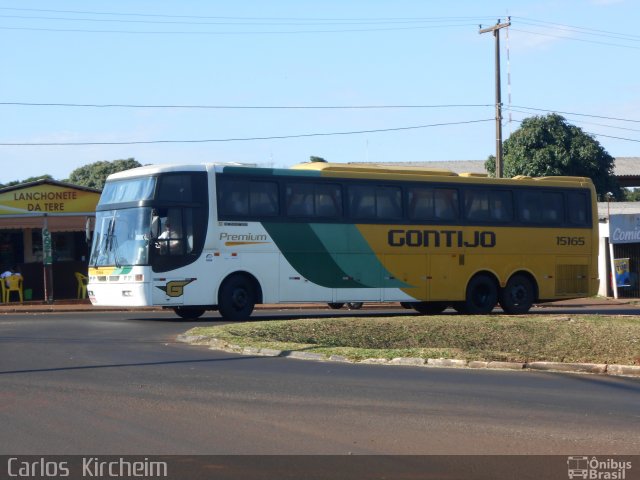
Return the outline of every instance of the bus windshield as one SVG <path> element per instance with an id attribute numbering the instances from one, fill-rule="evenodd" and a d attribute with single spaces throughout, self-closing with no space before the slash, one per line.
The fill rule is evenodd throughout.
<path id="1" fill-rule="evenodd" d="M 144 178 L 137 178 L 120 180 L 107 182 L 104 187 L 99 203 L 100 206 L 111 204 L 123 203 L 135 201 L 148 200 L 153 197 L 156 181 L 156 177 L 148 177 Z"/>
<path id="2" fill-rule="evenodd" d="M 141 207 L 125 209 L 97 211 L 96 216 L 96 222 L 90 260 L 90 265 L 95 267 L 102 266 L 117 266 L 115 267 L 149 264 L 149 244 L 151 213 L 151 207 Z"/>

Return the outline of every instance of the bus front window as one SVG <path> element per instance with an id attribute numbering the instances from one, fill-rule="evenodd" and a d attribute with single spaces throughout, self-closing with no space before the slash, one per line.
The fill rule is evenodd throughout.
<path id="1" fill-rule="evenodd" d="M 151 216 L 151 208 L 131 208 L 118 210 L 105 210 L 96 212 L 96 221 L 91 253 L 90 265 L 95 267 L 102 266 L 120 266 L 143 265 L 149 263 L 149 243 Z"/>

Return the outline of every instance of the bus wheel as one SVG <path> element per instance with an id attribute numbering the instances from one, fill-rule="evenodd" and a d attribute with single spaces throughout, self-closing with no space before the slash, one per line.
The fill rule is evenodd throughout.
<path id="1" fill-rule="evenodd" d="M 489 314 L 497 304 L 498 296 L 498 289 L 495 280 L 487 275 L 480 274 L 472 278 L 467 286 L 465 305 L 465 310 L 470 314 Z"/>
<path id="2" fill-rule="evenodd" d="M 330 302 L 332 303 L 328 303 L 329 308 L 334 309 L 341 309 L 344 305 L 344 303 L 336 303 Z"/>
<path id="3" fill-rule="evenodd" d="M 219 295 L 218 309 L 222 317 L 227 320 L 240 320 L 249 318 L 254 308 L 256 302 L 253 284 L 245 275 L 235 274 L 226 279 L 220 288 Z"/>
<path id="4" fill-rule="evenodd" d="M 412 308 L 414 309 L 419 313 L 428 315 L 432 315 L 441 313 L 447 308 L 447 304 L 443 302 L 417 302 L 412 304 Z"/>
<path id="5" fill-rule="evenodd" d="M 363 304 L 363 302 L 348 302 L 346 305 L 349 310 L 357 310 L 362 308 Z"/>
<path id="6" fill-rule="evenodd" d="M 174 312 L 180 317 L 184 319 L 196 319 L 202 316 L 205 312 L 205 308 L 185 307 L 175 307 Z"/>
<path id="7" fill-rule="evenodd" d="M 531 280 L 526 275 L 516 274 L 511 277 L 504 289 L 501 290 L 499 302 L 503 310 L 509 314 L 523 314 L 528 312 L 535 300 L 535 288 Z"/>

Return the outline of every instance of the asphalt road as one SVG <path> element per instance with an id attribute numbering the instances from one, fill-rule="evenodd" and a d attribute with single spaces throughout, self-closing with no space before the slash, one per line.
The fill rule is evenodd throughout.
<path id="1" fill-rule="evenodd" d="M 219 320 L 212 314 L 197 322 L 180 322 L 171 312 L 116 313 L 12 314 L 0 315 L 0 454 L 446 454 L 637 454 L 640 450 L 640 379 L 538 372 L 521 372 L 400 367 L 311 362 L 281 358 L 247 357 L 177 343 L 174 337 L 195 325 L 209 325 Z M 299 316 L 300 312 L 281 314 Z"/>

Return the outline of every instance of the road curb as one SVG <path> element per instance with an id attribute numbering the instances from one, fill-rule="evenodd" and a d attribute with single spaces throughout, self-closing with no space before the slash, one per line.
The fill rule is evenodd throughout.
<path id="1" fill-rule="evenodd" d="M 607 372 L 607 364 L 575 363 L 549 362 L 538 361 L 540 362 L 533 362 L 525 364 L 527 368 L 535 370 L 549 370 L 586 373 L 598 373 L 602 374 Z"/>
<path id="2" fill-rule="evenodd" d="M 179 334 L 175 339 L 180 342 L 192 345 L 207 346 L 211 349 L 218 350 L 250 356 L 260 356 L 279 357 L 304 360 L 347 363 L 369 365 L 407 366 L 429 368 L 453 368 L 486 369 L 526 371 L 542 371 L 620 376 L 629 376 L 640 377 L 640 366 L 612 364 L 576 363 L 549 362 L 541 361 L 523 363 L 519 362 L 489 361 L 468 361 L 459 359 L 400 357 L 390 360 L 382 358 L 369 358 L 358 361 L 351 360 L 341 355 L 327 355 L 311 352 L 281 350 L 256 347 L 245 347 L 231 344 L 219 339 L 196 335 Z"/>

